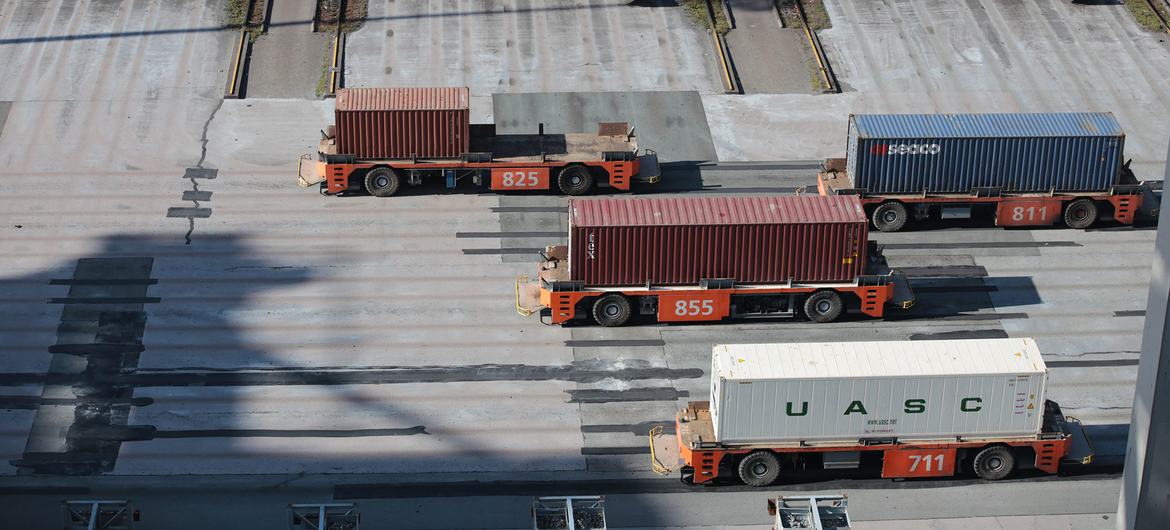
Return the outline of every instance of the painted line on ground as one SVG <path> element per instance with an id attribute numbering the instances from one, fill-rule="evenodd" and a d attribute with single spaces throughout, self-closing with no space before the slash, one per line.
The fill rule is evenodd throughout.
<path id="1" fill-rule="evenodd" d="M 1092 367 L 1113 367 L 1136 366 L 1140 363 L 1138 359 L 1116 359 L 1112 360 L 1054 360 L 1044 362 L 1048 367 L 1063 368 Z"/>
<path id="2" fill-rule="evenodd" d="M 491 207 L 490 211 L 494 213 L 566 213 L 566 207 L 562 206 L 502 206 L 500 207 Z"/>
<path id="3" fill-rule="evenodd" d="M 496 249 L 490 248 L 476 248 L 474 249 L 462 249 L 463 255 L 517 255 L 530 254 L 537 255 L 543 248 L 500 248 Z"/>
<path id="4" fill-rule="evenodd" d="M 377 437 L 422 435 L 430 435 L 424 425 L 405 428 L 356 429 L 349 430 L 335 429 L 310 430 L 252 429 L 218 429 L 196 430 L 160 430 L 155 432 L 151 439 L 220 438 L 336 438 Z"/>
<path id="5" fill-rule="evenodd" d="M 582 455 L 590 456 L 611 455 L 649 454 L 650 450 L 649 445 L 640 445 L 638 446 L 631 446 L 623 447 L 619 446 L 603 447 L 582 447 L 580 451 Z"/>
<path id="6" fill-rule="evenodd" d="M 664 433 L 671 434 L 675 433 L 676 425 L 674 421 L 667 421 L 652 421 L 633 424 L 606 424 L 582 425 L 580 430 L 584 433 L 629 433 L 639 436 L 648 436 L 649 431 L 656 427 L 662 427 Z"/>
<path id="7" fill-rule="evenodd" d="M 660 347 L 665 346 L 665 341 L 661 339 L 633 339 L 625 340 L 618 339 L 614 340 L 567 340 L 563 342 L 566 347 L 580 348 L 597 347 Z"/>
<path id="8" fill-rule="evenodd" d="M 881 243 L 880 246 L 889 249 L 960 249 L 977 248 L 981 249 L 998 248 L 1040 248 L 1063 247 L 1080 247 L 1084 245 L 1070 241 L 1015 241 L 1013 242 L 930 242 L 908 243 Z"/>
<path id="9" fill-rule="evenodd" d="M 517 238 L 536 237 L 559 238 L 565 237 L 565 233 L 557 231 L 527 231 L 529 232 L 520 231 L 510 232 L 504 231 L 498 232 L 456 232 L 455 238 Z"/>

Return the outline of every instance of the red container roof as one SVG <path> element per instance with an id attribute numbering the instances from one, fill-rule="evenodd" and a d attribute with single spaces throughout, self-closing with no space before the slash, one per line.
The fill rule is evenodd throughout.
<path id="1" fill-rule="evenodd" d="M 867 223 L 867 218 L 857 196 L 843 195 L 820 196 L 816 195 L 775 195 L 771 196 L 742 196 L 635 198 L 605 198 L 573 199 L 569 201 L 571 225 L 577 227 L 635 226 L 791 224 L 852 223 Z"/>
<path id="2" fill-rule="evenodd" d="M 336 111 L 399 111 L 422 110 L 469 110 L 469 89 L 465 87 L 437 87 L 435 88 L 348 88 L 339 90 L 336 97 Z"/>

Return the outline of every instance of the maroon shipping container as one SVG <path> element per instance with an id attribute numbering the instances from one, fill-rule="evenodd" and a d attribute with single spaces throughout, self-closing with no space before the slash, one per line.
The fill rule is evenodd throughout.
<path id="1" fill-rule="evenodd" d="M 470 140 L 469 89 L 464 87 L 451 88 L 358 88 L 342 89 L 337 92 L 335 119 L 337 154 L 353 154 L 364 159 L 457 158 L 468 152 Z"/>
<path id="2" fill-rule="evenodd" d="M 702 279 L 730 278 L 741 284 L 772 284 L 788 282 L 831 282 L 852 281 L 863 272 L 867 256 L 867 218 L 857 196 L 810 196 L 784 196 L 623 198 L 573 199 L 569 201 L 569 277 L 591 286 L 678 285 L 698 284 Z"/>

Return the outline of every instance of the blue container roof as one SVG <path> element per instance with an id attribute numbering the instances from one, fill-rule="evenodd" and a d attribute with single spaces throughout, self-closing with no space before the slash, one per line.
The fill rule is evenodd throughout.
<path id="1" fill-rule="evenodd" d="M 985 114 L 859 114 L 853 116 L 860 138 L 980 138 L 1003 137 L 1074 137 L 1123 136 L 1123 131 L 1111 113 L 1026 113 L 1004 114 L 989 113 Z"/>

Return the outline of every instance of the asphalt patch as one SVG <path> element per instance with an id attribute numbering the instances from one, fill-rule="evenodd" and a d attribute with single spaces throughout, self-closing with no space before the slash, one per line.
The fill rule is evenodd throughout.
<path id="1" fill-rule="evenodd" d="M 1009 338 L 1008 334 L 1005 331 L 997 329 L 992 329 L 988 330 L 966 330 L 945 332 L 929 333 L 919 333 L 911 334 L 909 340 L 955 340 L 978 339 Z"/>
<path id="2" fill-rule="evenodd" d="M 39 374 L 46 382 L 35 408 L 34 423 L 22 457 L 10 463 L 23 474 L 93 475 L 113 471 L 122 439 L 108 433 L 134 433 L 150 431 L 153 426 L 127 426 L 130 407 L 136 404 L 133 397 L 134 385 L 111 381 L 121 375 L 135 372 L 143 349 L 142 340 L 146 322 L 144 304 L 159 302 L 160 298 L 146 296 L 153 263 L 152 257 L 129 258 L 87 258 L 78 260 L 67 297 L 48 299 L 49 304 L 63 304 L 57 343 L 48 349 L 52 356 L 49 374 Z M 62 414 L 61 406 L 72 407 L 72 414 Z M 128 281 L 112 284 L 99 282 L 107 279 Z M 75 339 L 88 336 L 93 338 L 85 343 Z M 72 394 L 76 399 L 54 397 Z"/>
<path id="3" fill-rule="evenodd" d="M 73 374 L 40 374 L 24 372 L 0 373 L 0 385 L 55 384 L 69 385 L 87 382 L 138 387 L 199 387 L 203 386 L 226 387 L 258 386 L 381 384 L 505 381 L 567 381 L 581 383 L 594 383 L 608 379 L 629 381 L 651 379 L 695 379 L 703 376 L 703 370 L 653 367 L 647 361 L 623 360 L 620 367 L 610 361 L 594 360 L 573 361 L 570 365 L 508 365 L 492 364 L 446 367 L 374 367 L 362 369 L 285 369 L 222 371 L 201 371 L 183 370 L 137 371 L 125 373 Z"/>
<path id="4" fill-rule="evenodd" d="M 671 387 L 657 387 L 655 388 L 635 388 L 623 390 L 583 389 L 565 391 L 570 395 L 569 403 L 603 403 L 626 402 L 665 401 L 670 402 L 676 401 L 680 398 L 689 397 L 689 392 L 681 391 Z"/>

